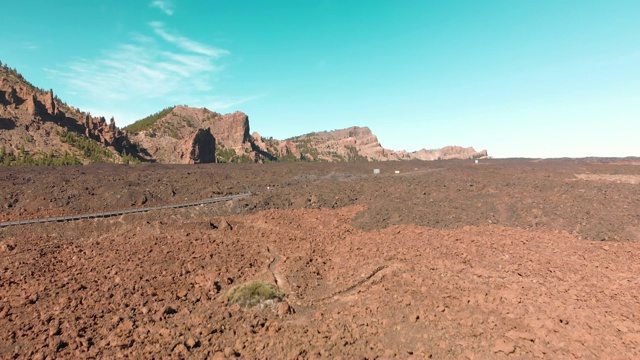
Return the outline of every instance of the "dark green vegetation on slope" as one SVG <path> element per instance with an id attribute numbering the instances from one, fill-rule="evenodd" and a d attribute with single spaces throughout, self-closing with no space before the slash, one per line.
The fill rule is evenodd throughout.
<path id="1" fill-rule="evenodd" d="M 137 121 L 123 128 L 124 131 L 135 133 L 153 128 L 157 121 L 162 118 L 169 114 L 173 110 L 175 106 L 171 106 Z"/>
<path id="2" fill-rule="evenodd" d="M 40 151 L 33 153 L 28 152 L 22 147 L 19 148 L 17 153 L 7 150 L 5 145 L 0 148 L 0 165 L 9 166 L 20 166 L 39 165 L 50 166 L 73 165 L 80 165 L 83 163 L 74 155 L 72 155 L 67 152 L 62 153 L 51 151 L 47 153 Z"/>

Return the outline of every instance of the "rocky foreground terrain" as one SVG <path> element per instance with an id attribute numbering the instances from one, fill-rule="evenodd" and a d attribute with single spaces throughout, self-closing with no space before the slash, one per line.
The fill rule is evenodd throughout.
<path id="1" fill-rule="evenodd" d="M 504 160 L 361 163 L 302 163 L 259 165 L 149 165 L 129 167 L 105 164 L 60 168 L 9 168 L 1 171 L 0 217 L 5 220 L 184 202 L 250 191 L 253 195 L 239 201 L 100 219 L 0 228 L 0 358 L 8 358 L 280 358 L 453 358 L 484 359 L 517 358 L 636 358 L 640 357 L 640 196 L 640 160 L 586 159 L 546 161 Z M 252 280 L 277 286 L 283 295 L 249 308 L 228 302 L 230 291 Z M 373 176 L 374 166 L 382 172 Z"/>

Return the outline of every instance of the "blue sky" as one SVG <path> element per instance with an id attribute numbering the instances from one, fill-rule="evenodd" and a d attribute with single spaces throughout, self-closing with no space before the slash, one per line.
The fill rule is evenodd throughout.
<path id="1" fill-rule="evenodd" d="M 52 89 L 64 101 L 94 115 L 113 116 L 121 127 L 170 105 L 185 104 L 224 113 L 240 110 L 249 115 L 253 131 L 280 139 L 309 132 L 368 125 L 386 148 L 412 150 L 457 145 L 486 149 L 495 157 L 535 157 L 640 156 L 640 1 L 604 0 L 438 0 L 365 0 L 146 0 L 124 1 L 103 0 L 29 1 L 3 3 L 3 34 L 0 38 L 0 60 L 17 69 L 36 86 Z"/>

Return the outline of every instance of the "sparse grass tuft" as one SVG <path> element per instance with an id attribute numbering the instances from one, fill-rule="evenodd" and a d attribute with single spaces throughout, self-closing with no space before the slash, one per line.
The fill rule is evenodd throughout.
<path id="1" fill-rule="evenodd" d="M 277 298 L 281 299 L 284 295 L 276 285 L 271 284 L 259 281 L 251 281 L 231 289 L 227 296 L 228 296 L 228 305 L 238 304 L 243 307 L 252 307 L 257 305 L 264 301 Z"/>

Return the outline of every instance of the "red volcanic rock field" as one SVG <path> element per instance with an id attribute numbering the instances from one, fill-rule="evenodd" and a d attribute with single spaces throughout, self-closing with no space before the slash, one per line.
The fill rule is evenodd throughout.
<path id="1" fill-rule="evenodd" d="M 464 161 L 235 165 L 94 165 L 79 167 L 1 168 L 0 221 L 6 221 L 170 204 L 251 192 L 251 197 L 214 204 L 70 222 L 57 222 L 0 228 L 0 359 L 101 358 L 287 358 L 418 358 L 496 359 L 503 358 L 640 358 L 640 165 L 631 159 L 521 160 Z M 252 280 L 277 285 L 283 295 L 253 307 L 228 304 L 230 291 Z"/>

